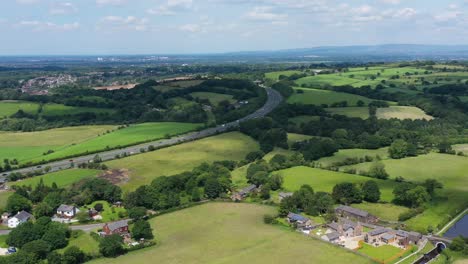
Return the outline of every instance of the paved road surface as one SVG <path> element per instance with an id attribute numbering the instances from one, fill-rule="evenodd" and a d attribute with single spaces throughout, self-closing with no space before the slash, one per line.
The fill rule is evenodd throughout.
<path id="1" fill-rule="evenodd" d="M 70 168 L 72 162 L 76 166 L 83 163 L 87 163 L 92 160 L 95 155 L 99 155 L 102 160 L 106 161 L 114 159 L 118 155 L 122 156 L 123 154 L 132 155 L 139 154 L 142 148 L 146 149 L 151 145 L 157 148 L 166 147 L 184 142 L 191 141 L 207 137 L 224 132 L 230 129 L 238 126 L 240 122 L 265 116 L 278 106 L 282 100 L 282 96 L 276 91 L 270 88 L 265 87 L 268 97 L 267 101 L 262 108 L 251 114 L 238 120 L 211 128 L 196 132 L 193 132 L 168 139 L 155 141 L 129 147 L 82 156 L 70 159 L 43 164 L 39 167 L 43 168 L 49 166 L 52 172 L 68 169 Z M 38 167 L 29 167 L 3 173 L 1 177 L 7 177 L 11 172 L 27 173 L 39 169 Z"/>

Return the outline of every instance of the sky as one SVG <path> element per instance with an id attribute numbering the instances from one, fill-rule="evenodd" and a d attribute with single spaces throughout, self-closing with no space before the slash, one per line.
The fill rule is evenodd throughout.
<path id="1" fill-rule="evenodd" d="M 326 46 L 397 44 L 468 44 L 468 0 L 244 0 L 0 0 L 0 55 L 68 55 L 121 54 L 174 54 L 288 49 Z"/>

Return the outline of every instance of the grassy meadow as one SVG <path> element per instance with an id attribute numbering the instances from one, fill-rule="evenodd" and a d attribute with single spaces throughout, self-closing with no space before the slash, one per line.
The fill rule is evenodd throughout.
<path id="1" fill-rule="evenodd" d="M 215 136 L 162 149 L 113 161 L 105 163 L 112 168 L 125 168 L 130 170 L 130 181 L 122 186 L 125 190 L 133 190 L 141 185 L 150 183 L 155 178 L 161 176 L 169 176 L 190 170 L 204 162 L 210 162 L 222 160 L 234 160 L 238 161 L 244 159 L 249 152 L 260 149 L 258 143 L 251 138 L 243 134 L 236 132 L 232 132 Z"/>
<path id="2" fill-rule="evenodd" d="M 360 184 L 372 179 L 371 178 L 356 175 L 313 168 L 302 166 L 295 167 L 275 172 L 283 176 L 284 179 L 283 188 L 288 191 L 294 191 L 299 189 L 302 185 L 307 184 L 311 186 L 316 191 L 322 191 L 331 193 L 334 186 L 339 183 L 348 182 Z M 376 181 L 380 188 L 381 192 L 381 200 L 383 201 L 390 202 L 393 198 L 392 191 L 396 183 L 393 181 L 388 181 L 373 179 L 372 180 Z"/>
<path id="3" fill-rule="evenodd" d="M 111 148 L 135 144 L 146 141 L 160 139 L 168 135 L 173 135 L 195 130 L 200 124 L 184 123 L 162 122 L 160 123 L 145 123 L 133 125 L 119 130 L 116 126 L 84 126 L 70 127 L 34 132 L 0 132 L 0 159 L 8 158 L 11 159 L 16 158 L 21 163 L 32 161 L 37 161 L 57 159 L 73 155 L 82 154 L 95 151 L 104 150 L 108 147 Z M 55 152 L 45 155 L 42 154 L 52 149 Z"/>
<path id="4" fill-rule="evenodd" d="M 14 182 L 8 183 L 9 186 L 30 186 L 34 187 L 40 182 L 41 178 L 45 184 L 50 186 L 55 182 L 58 187 L 65 187 L 70 185 L 83 179 L 90 178 L 97 176 L 101 171 L 97 170 L 87 169 L 71 169 L 55 172 L 49 173 L 41 176 L 37 176 Z"/>
<path id="5" fill-rule="evenodd" d="M 339 263 L 344 259 L 350 264 L 358 264 L 373 263 L 371 260 L 330 244 L 276 226 L 263 224 L 263 214 L 274 214 L 277 209 L 273 207 L 242 203 L 208 203 L 202 205 L 160 216 L 150 220 L 158 245 L 147 249 L 132 252 L 124 256 L 113 259 L 101 259 L 91 262 L 96 264 L 107 263 L 170 263 L 174 264 L 183 263 L 258 263 L 276 263 L 289 262 L 293 259 L 295 263 Z"/>
<path id="6" fill-rule="evenodd" d="M 364 203 L 357 204 L 353 204 L 352 206 L 366 211 L 374 215 L 379 217 L 380 219 L 390 221 L 398 221 L 398 216 L 402 213 L 409 211 L 409 209 L 405 207 L 392 204 L 393 203 L 374 203 L 362 202 Z"/>
<path id="7" fill-rule="evenodd" d="M 382 159 L 387 159 L 388 157 L 388 148 L 382 148 L 374 150 L 366 149 L 342 149 L 335 153 L 333 156 L 329 157 L 324 157 L 319 159 L 318 162 L 319 163 L 324 167 L 332 165 L 332 163 L 337 162 L 343 161 L 347 158 L 363 158 L 366 156 L 370 156 L 374 158 L 378 156 Z"/>
<path id="8" fill-rule="evenodd" d="M 78 231 L 73 231 L 72 235 L 67 246 L 67 247 L 58 250 L 56 251 L 62 254 L 68 248 L 72 246 L 76 246 L 79 247 L 82 251 L 88 254 L 99 254 L 99 242 L 90 236 L 90 234 L 80 230 L 76 230 Z"/>
<path id="9" fill-rule="evenodd" d="M 459 144 L 452 146 L 453 150 L 455 150 L 457 152 L 461 152 L 465 154 L 466 155 L 468 155 L 468 144 Z"/>
<path id="10" fill-rule="evenodd" d="M 287 134 L 288 138 L 288 144 L 291 145 L 296 142 L 304 141 L 309 139 L 313 137 L 312 136 L 300 134 L 293 133 L 289 133 Z"/>
<path id="11" fill-rule="evenodd" d="M 304 72 L 295 70 L 290 70 L 288 71 L 283 71 L 273 72 L 265 73 L 265 78 L 269 80 L 274 82 L 279 81 L 279 78 L 281 75 L 288 76 L 288 77 L 294 74 L 301 74 Z"/>
<path id="12" fill-rule="evenodd" d="M 410 228 L 421 231 L 425 231 L 429 225 L 435 228 L 440 224 L 444 224 L 451 218 L 468 206 L 468 184 L 460 184 L 468 182 L 468 157 L 434 153 L 429 154 L 397 160 L 391 159 L 383 160 L 385 167 L 391 178 L 401 176 L 407 180 L 417 182 L 422 182 L 427 179 L 436 179 L 444 185 L 443 189 L 438 191 L 438 196 L 428 207 L 423 213 L 405 222 Z M 357 169 L 357 171 L 369 169 L 371 163 L 364 163 L 356 165 L 350 166 Z"/>
<path id="13" fill-rule="evenodd" d="M 209 100 L 211 104 L 216 106 L 222 101 L 226 100 L 232 103 L 236 102 L 232 95 L 218 93 L 208 92 L 194 92 L 190 94 L 192 97 L 201 99 L 205 99 Z"/>
<path id="14" fill-rule="evenodd" d="M 432 120 L 433 118 L 432 116 L 428 115 L 422 110 L 420 108 L 409 106 L 391 106 L 387 108 L 378 108 L 376 116 L 380 119 L 390 119 L 394 118 L 403 120 L 404 119 L 409 119 L 414 120 L 421 119 Z M 369 111 L 368 107 L 341 107 L 337 108 L 327 108 L 326 110 L 333 114 L 344 115 L 350 117 L 356 117 L 360 118 L 365 119 L 369 118 Z"/>
<path id="15" fill-rule="evenodd" d="M 7 117 L 9 117 L 14 114 L 18 112 L 20 110 L 22 110 L 27 113 L 35 113 L 37 112 L 39 108 L 39 104 L 31 102 L 21 101 L 0 101 L 0 119 Z"/>
<path id="16" fill-rule="evenodd" d="M 345 93 L 326 90 L 315 89 L 307 88 L 295 88 L 295 92 L 292 96 L 288 98 L 287 102 L 290 103 L 306 104 L 315 105 L 320 105 L 325 104 L 330 105 L 334 103 L 338 103 L 344 101 L 348 102 L 348 106 L 355 106 L 359 100 L 363 101 L 366 104 L 372 101 L 370 99 L 362 96 Z M 299 90 L 304 92 L 302 93 L 298 93 Z"/>

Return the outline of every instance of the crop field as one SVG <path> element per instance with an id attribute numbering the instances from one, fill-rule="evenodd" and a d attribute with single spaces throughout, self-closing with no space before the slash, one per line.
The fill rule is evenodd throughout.
<path id="1" fill-rule="evenodd" d="M 419 119 L 432 120 L 433 118 L 432 116 L 428 115 L 422 110 L 420 108 L 409 106 L 391 106 L 387 108 L 378 108 L 376 116 L 380 119 L 390 119 L 394 118 L 403 120 L 404 119 L 408 119 L 415 120 Z M 369 116 L 369 111 L 367 107 L 341 107 L 339 108 L 327 108 L 326 110 L 334 114 L 343 115 L 350 117 L 358 117 L 366 120 Z"/>
<path id="2" fill-rule="evenodd" d="M 468 158 L 459 156 L 434 153 L 397 160 L 389 159 L 381 161 L 385 164 L 386 171 L 390 174 L 391 179 L 400 176 L 408 180 L 418 182 L 422 182 L 427 179 L 436 179 L 444 185 L 444 189 L 438 190 L 438 196 L 423 213 L 405 222 L 409 227 L 421 231 L 426 231 L 428 226 L 437 227 L 438 224 L 443 224 L 463 209 L 468 207 L 468 184 L 459 184 L 468 182 Z M 364 163 L 356 165 L 350 166 L 359 170 L 366 170 L 370 167 L 370 163 Z"/>
<path id="3" fill-rule="evenodd" d="M 288 191 L 294 191 L 299 189 L 303 184 L 308 184 L 316 191 L 331 192 L 333 188 L 337 183 L 348 182 L 360 184 L 372 179 L 377 182 L 381 191 L 381 200 L 389 202 L 393 199 L 392 190 L 396 183 L 393 181 L 389 181 L 379 180 L 361 176 L 343 173 L 302 166 L 298 166 L 276 172 L 284 177 L 284 181 L 283 188 Z"/>
<path id="4" fill-rule="evenodd" d="M 329 105 L 335 103 L 346 101 L 348 104 L 348 106 L 355 106 L 359 100 L 363 101 L 366 104 L 372 101 L 370 99 L 362 96 L 345 93 L 337 92 L 326 90 L 315 89 L 303 88 L 295 88 L 296 91 L 292 96 L 288 98 L 288 103 L 296 103 L 303 104 L 320 105 L 325 104 Z M 301 94 L 296 92 L 300 89 L 304 92 Z"/>
<path id="5" fill-rule="evenodd" d="M 366 156 L 370 156 L 374 158 L 378 156 L 382 159 L 387 159 L 388 157 L 388 148 L 381 148 L 376 150 L 364 149 L 342 149 L 335 153 L 333 156 L 329 157 L 324 157 L 318 160 L 318 164 L 319 163 L 323 166 L 329 166 L 333 164 L 331 163 L 343 161 L 347 158 L 363 158 Z"/>
<path id="6" fill-rule="evenodd" d="M 208 92 L 194 92 L 194 93 L 189 94 L 195 98 L 204 99 L 206 99 L 210 101 L 210 103 L 216 106 L 222 101 L 226 100 L 232 103 L 236 102 L 232 95 L 216 93 Z"/>
<path id="7" fill-rule="evenodd" d="M 354 253 L 321 241 L 307 237 L 292 231 L 263 223 L 263 214 L 275 214 L 276 208 L 252 204 L 240 203 L 209 203 L 160 216 L 150 220 L 159 245 L 147 249 L 132 252 L 124 256 L 113 259 L 99 259 L 91 263 L 170 263 L 174 264 L 185 263 L 226 263 L 287 263 L 294 259 L 294 263 L 340 263 L 344 258 L 348 264 L 357 264 L 374 263 L 370 260 Z"/>
<path id="8" fill-rule="evenodd" d="M 278 81 L 281 75 L 288 76 L 288 77 L 294 74 L 300 74 L 304 72 L 295 70 L 290 70 L 288 71 L 283 71 L 273 72 L 265 73 L 265 78 L 272 81 Z"/>
<path id="9" fill-rule="evenodd" d="M 219 135 L 162 149 L 156 151 L 107 162 L 106 164 L 113 168 L 125 168 L 130 170 L 130 180 L 121 186 L 127 190 L 134 190 L 141 185 L 150 183 L 154 178 L 162 176 L 169 176 L 190 170 L 204 162 L 211 162 L 223 160 L 233 160 L 238 161 L 244 159 L 248 153 L 259 149 L 258 143 L 251 138 L 243 134 L 236 132 L 232 132 Z"/>
<path id="10" fill-rule="evenodd" d="M 28 186 L 35 187 L 39 183 L 42 178 L 44 184 L 50 186 L 54 183 L 56 183 L 58 187 L 66 187 L 74 183 L 86 178 L 91 178 L 97 176 L 101 171 L 97 170 L 87 169 L 68 169 L 70 170 L 65 170 L 51 173 L 40 176 L 37 176 L 14 182 L 9 183 L 8 185 L 13 186 Z"/>
<path id="11" fill-rule="evenodd" d="M 125 128 L 116 130 L 110 133 L 99 136 L 78 144 L 55 149 L 54 153 L 45 156 L 34 160 L 39 161 L 44 158 L 51 159 L 65 157 L 82 153 L 90 152 L 123 146 L 164 138 L 166 136 L 181 134 L 194 130 L 200 126 L 200 124 L 190 123 L 159 122 L 161 123 L 145 123 L 133 125 Z"/>
<path id="12" fill-rule="evenodd" d="M 20 110 L 22 110 L 27 113 L 36 113 L 39 107 L 39 104 L 31 102 L 19 101 L 0 101 L 0 119 L 11 116 L 12 115 L 16 113 Z"/>
<path id="13" fill-rule="evenodd" d="M 169 135 L 181 134 L 196 129 L 200 124 L 163 122 L 161 123 L 145 123 L 133 125 L 119 130 L 116 126 L 84 126 L 70 127 L 34 132 L 0 132 L 0 159 L 8 158 L 12 159 L 16 158 L 20 162 L 48 160 L 58 158 L 94 151 L 120 146 L 128 145 L 146 141 L 159 139 Z M 53 150 L 53 153 L 46 155 L 42 155 L 49 150 Z"/>

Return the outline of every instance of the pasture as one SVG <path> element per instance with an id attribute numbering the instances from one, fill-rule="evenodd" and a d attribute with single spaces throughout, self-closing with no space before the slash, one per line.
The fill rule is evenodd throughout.
<path id="1" fill-rule="evenodd" d="M 428 115 L 422 110 L 420 108 L 409 106 L 392 106 L 385 108 L 378 108 L 377 110 L 376 117 L 380 119 L 390 119 L 394 118 L 403 120 L 406 119 L 416 120 L 419 119 L 430 120 L 434 119 L 432 116 Z M 327 111 L 333 114 L 344 115 L 350 117 L 356 117 L 360 118 L 365 119 L 369 118 L 369 109 L 366 107 L 342 107 L 338 108 L 326 108 Z"/>
<path id="2" fill-rule="evenodd" d="M 40 181 L 42 179 L 45 185 L 51 186 L 54 183 L 56 183 L 58 187 L 66 187 L 70 185 L 83 179 L 95 177 L 102 171 L 97 170 L 87 169 L 68 169 L 70 170 L 65 170 L 51 173 L 40 176 L 37 176 L 14 182 L 7 183 L 10 186 L 28 186 L 35 187 Z"/>
<path id="3" fill-rule="evenodd" d="M 295 92 L 292 96 L 288 98 L 287 102 L 290 103 L 306 104 L 315 105 L 320 105 L 325 104 L 330 105 L 334 103 L 338 103 L 343 101 L 347 102 L 348 106 L 353 106 L 357 105 L 357 102 L 361 100 L 366 104 L 370 103 L 372 100 L 368 98 L 362 96 L 351 94 L 326 90 L 315 89 L 307 88 L 294 88 Z M 303 93 L 298 93 L 298 91 L 303 91 Z"/>
<path id="4" fill-rule="evenodd" d="M 388 148 L 381 148 L 379 149 L 374 150 L 366 149 L 342 149 L 335 153 L 333 156 L 320 158 L 318 161 L 321 165 L 325 167 L 330 166 L 335 162 L 339 162 L 343 161 L 348 158 L 364 158 L 365 156 L 369 156 L 375 159 L 378 155 L 381 159 L 387 159 L 388 157 Z"/>
<path id="5" fill-rule="evenodd" d="M 99 242 L 93 238 L 90 234 L 80 230 L 76 230 L 78 231 L 73 231 L 67 247 L 58 250 L 56 251 L 62 254 L 68 248 L 72 246 L 76 246 L 79 247 L 82 251 L 88 254 L 99 254 Z"/>
<path id="6" fill-rule="evenodd" d="M 435 200 L 430 202 L 430 204 L 423 213 L 407 221 L 406 224 L 411 228 L 418 231 L 425 232 L 428 226 L 436 227 L 445 223 L 451 218 L 468 206 L 468 184 L 459 184 L 468 182 L 468 157 L 434 153 L 397 160 L 391 159 L 383 160 L 385 167 L 391 178 L 401 176 L 407 180 L 417 182 L 422 182 L 428 179 L 436 179 L 443 184 L 443 189 L 437 191 L 438 195 Z M 347 167 L 355 167 L 358 171 L 369 169 L 371 163 L 364 163 Z"/>
<path id="7" fill-rule="evenodd" d="M 20 110 L 22 110 L 26 113 L 28 113 L 32 114 L 36 113 L 39 108 L 39 104 L 33 102 L 19 101 L 8 101 L 4 100 L 6 101 L 0 101 L 0 119 L 7 117 L 9 117 L 12 115 L 16 113 Z"/>
<path id="8" fill-rule="evenodd" d="M 466 155 L 468 155 L 468 144 L 457 144 L 452 146 L 453 150 L 455 150 L 457 152 L 461 152 L 465 154 Z"/>
<path id="9" fill-rule="evenodd" d="M 405 207 L 396 205 L 389 203 L 372 203 L 364 202 L 360 204 L 353 204 L 352 206 L 366 211 L 374 215 L 379 217 L 380 219 L 390 221 L 398 221 L 398 216 L 402 213 L 403 213 L 410 210 L 409 209 Z"/>
<path id="10" fill-rule="evenodd" d="M 154 178 L 162 176 L 169 176 L 191 170 L 204 162 L 211 162 L 223 160 L 232 160 L 239 161 L 245 158 L 248 153 L 259 149 L 258 143 L 251 138 L 243 134 L 236 132 L 232 132 L 211 137 L 166 148 L 146 153 L 108 162 L 105 163 L 112 168 L 125 168 L 130 170 L 130 177 L 129 182 L 122 185 L 125 190 L 133 190 L 141 185 L 150 183 Z"/>
<path id="11" fill-rule="evenodd" d="M 369 180 L 373 180 L 376 181 L 380 188 L 381 192 L 381 200 L 389 202 L 393 199 L 392 190 L 396 183 L 393 181 L 387 181 L 375 179 L 367 177 L 343 173 L 301 166 L 291 168 L 274 172 L 283 176 L 284 179 L 283 188 L 288 191 L 294 191 L 299 189 L 302 185 L 307 184 L 311 186 L 316 191 L 322 191 L 331 193 L 334 186 L 339 183 L 346 182 L 361 184 Z"/>
<path id="12" fill-rule="evenodd" d="M 304 73 L 302 71 L 294 70 L 290 70 L 286 71 L 281 71 L 265 73 L 265 78 L 269 80 L 274 82 L 279 81 L 279 78 L 281 75 L 289 77 L 290 76 L 294 74 L 300 74 Z"/>
<path id="13" fill-rule="evenodd" d="M 70 127 L 33 132 L 0 132 L 0 159 L 8 158 L 12 159 L 16 158 L 21 163 L 32 161 L 38 161 L 55 159 L 59 159 L 68 156 L 103 150 L 120 146 L 125 146 L 163 138 L 168 135 L 176 135 L 195 130 L 200 124 L 186 123 L 160 122 L 162 123 L 145 123 L 133 125 L 120 129 L 115 126 L 84 126 Z M 43 155 L 50 150 L 54 153 Z"/>
<path id="14" fill-rule="evenodd" d="M 209 100 L 212 105 L 216 106 L 222 101 L 227 101 L 232 104 L 236 102 L 232 95 L 218 93 L 206 92 L 194 92 L 190 94 L 192 97 L 200 99 L 204 99 Z"/>
<path id="15" fill-rule="evenodd" d="M 304 141 L 309 139 L 313 137 L 312 136 L 300 134 L 293 133 L 289 133 L 287 134 L 288 138 L 288 144 L 291 145 L 296 142 Z"/>
<path id="16" fill-rule="evenodd" d="M 239 203 L 207 203 L 198 206 L 163 215 L 149 220 L 153 228 L 158 245 L 150 248 L 129 253 L 124 256 L 112 259 L 99 259 L 92 262 L 97 264 L 106 263 L 116 264 L 133 262 L 138 263 L 194 263 L 278 263 L 289 262 L 293 259 L 295 263 L 340 263 L 344 258 L 348 264 L 361 263 L 373 263 L 371 260 L 330 244 L 272 225 L 263 224 L 263 214 L 275 214 L 277 208 L 253 204 Z"/>
<path id="17" fill-rule="evenodd" d="M 100 108 L 86 107 L 82 107 L 68 106 L 60 104 L 56 104 L 50 103 L 52 104 L 44 104 L 42 110 L 41 115 L 46 116 L 54 116 L 73 115 L 88 112 L 90 112 L 98 114 L 111 114 L 115 113 L 115 111 L 110 109 Z"/>

